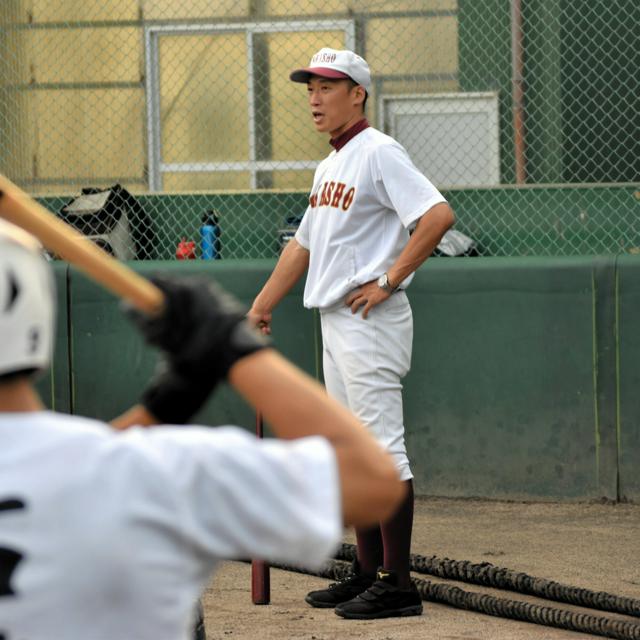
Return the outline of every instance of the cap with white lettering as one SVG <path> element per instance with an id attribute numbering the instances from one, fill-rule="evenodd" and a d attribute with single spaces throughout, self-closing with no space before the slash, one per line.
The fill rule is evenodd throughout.
<path id="1" fill-rule="evenodd" d="M 358 84 L 363 86 L 368 93 L 370 89 L 371 79 L 369 66 L 363 58 L 349 50 L 337 50 L 329 48 L 323 48 L 310 59 L 309 67 L 295 70 L 289 75 L 292 82 L 307 83 L 312 75 L 332 79 L 350 78 Z"/>

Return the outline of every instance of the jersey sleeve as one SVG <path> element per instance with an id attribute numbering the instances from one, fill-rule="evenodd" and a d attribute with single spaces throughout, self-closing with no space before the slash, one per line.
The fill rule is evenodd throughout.
<path id="1" fill-rule="evenodd" d="M 411 228 L 421 216 L 435 205 L 447 201 L 438 190 L 414 165 L 405 149 L 399 143 L 376 146 L 370 156 L 372 177 L 377 195 L 382 204 L 396 211 L 405 228 Z"/>
<path id="2" fill-rule="evenodd" d="M 176 492 L 175 503 L 180 505 L 180 513 L 175 516 L 173 524 L 181 529 L 177 533 L 206 554 L 218 558 L 256 558 L 317 568 L 331 555 L 342 536 L 342 522 L 338 470 L 333 449 L 323 437 L 312 437 L 289 441 L 269 439 L 260 440 L 240 429 L 228 427 L 213 429 L 198 427 L 182 428 L 160 427 L 146 430 L 138 430 L 169 480 L 170 490 Z"/>
<path id="3" fill-rule="evenodd" d="M 308 207 L 299 225 L 294 237 L 299 244 L 304 248 L 308 250 L 310 249 L 309 228 L 309 213 L 310 207 Z"/>

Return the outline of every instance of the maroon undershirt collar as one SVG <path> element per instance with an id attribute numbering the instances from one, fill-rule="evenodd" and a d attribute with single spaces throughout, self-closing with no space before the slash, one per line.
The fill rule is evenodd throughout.
<path id="1" fill-rule="evenodd" d="M 370 126 L 366 118 L 363 118 L 347 130 L 335 138 L 330 139 L 330 144 L 338 151 L 348 143 L 351 139 Z"/>

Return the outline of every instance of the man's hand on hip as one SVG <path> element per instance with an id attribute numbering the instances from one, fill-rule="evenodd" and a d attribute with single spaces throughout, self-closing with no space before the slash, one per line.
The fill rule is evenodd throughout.
<path id="1" fill-rule="evenodd" d="M 392 293 L 383 289 L 378 285 L 377 280 L 373 280 L 362 285 L 358 288 L 348 294 L 345 300 L 345 304 L 351 307 L 352 314 L 356 314 L 362 306 L 362 318 L 366 319 L 370 310 L 377 305 L 389 298 Z"/>

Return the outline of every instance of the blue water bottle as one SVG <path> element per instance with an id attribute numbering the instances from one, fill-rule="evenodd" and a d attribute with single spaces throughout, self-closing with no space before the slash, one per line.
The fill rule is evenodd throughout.
<path id="1" fill-rule="evenodd" d="M 219 244 L 219 221 L 215 211 L 211 210 L 202 215 L 202 225 L 200 229 L 201 243 L 201 258 L 207 260 L 220 259 Z"/>

